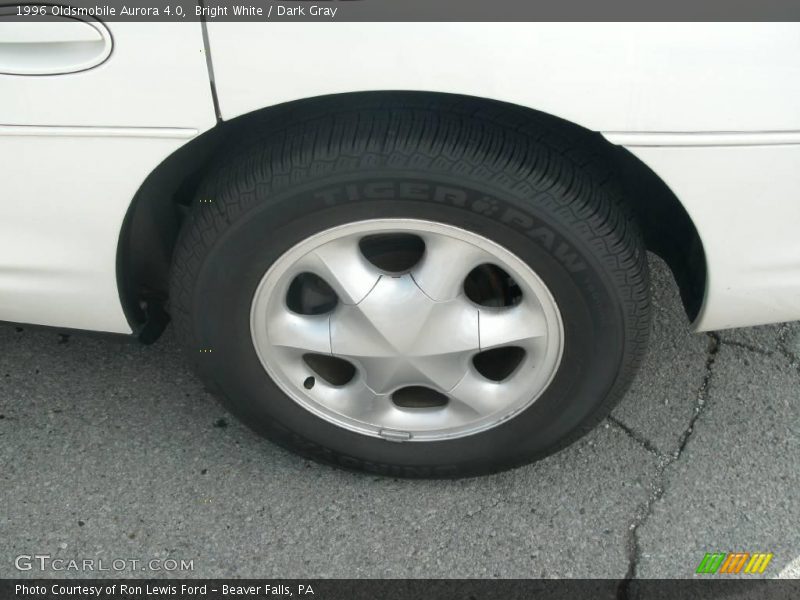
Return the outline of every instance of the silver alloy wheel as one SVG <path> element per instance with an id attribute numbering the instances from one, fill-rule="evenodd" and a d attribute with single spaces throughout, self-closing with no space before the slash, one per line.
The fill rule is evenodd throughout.
<path id="1" fill-rule="evenodd" d="M 250 319 L 252 340 L 263 367 L 282 390 L 301 406 L 329 422 L 355 432 L 396 441 L 435 441 L 466 436 L 497 426 L 529 407 L 549 385 L 561 361 L 564 333 L 560 312 L 549 290 L 533 270 L 513 254 L 480 234 L 449 225 L 416 219 L 374 219 L 334 227 L 304 240 L 279 257 L 264 276 L 253 297 Z M 418 260 L 400 271 L 377 265 L 365 256 L 364 242 L 380 238 L 415 239 L 425 243 Z M 485 306 L 465 292 L 465 283 L 483 264 L 513 281 L 515 298 L 501 306 Z M 322 287 L 335 297 L 312 310 L 297 310 L 290 300 L 297 282 L 313 276 L 318 296 Z M 345 377 L 326 375 L 325 360 L 345 371 Z M 479 365 L 501 363 L 490 375 Z"/>

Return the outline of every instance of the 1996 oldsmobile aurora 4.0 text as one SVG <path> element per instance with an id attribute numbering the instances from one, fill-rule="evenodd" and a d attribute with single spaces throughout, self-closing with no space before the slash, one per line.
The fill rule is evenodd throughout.
<path id="1" fill-rule="evenodd" d="M 88 17 L 39 22 L 0 22 L 0 320 L 128 334 L 152 341 L 170 317 L 187 354 L 210 389 L 251 428 L 307 456 L 348 467 L 407 476 L 459 476 L 499 470 L 547 455 L 576 439 L 599 422 L 622 396 L 646 347 L 650 322 L 646 249 L 661 254 L 677 278 L 689 321 L 700 331 L 800 319 L 800 24 L 271 23 L 192 22 L 108 23 Z"/>

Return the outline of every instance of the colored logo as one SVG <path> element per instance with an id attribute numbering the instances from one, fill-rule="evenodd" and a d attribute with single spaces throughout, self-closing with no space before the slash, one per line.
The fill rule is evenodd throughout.
<path id="1" fill-rule="evenodd" d="M 735 552 L 733 553 L 706 553 L 696 570 L 696 574 L 759 574 L 764 572 L 773 557 L 773 553 L 757 553 Z"/>

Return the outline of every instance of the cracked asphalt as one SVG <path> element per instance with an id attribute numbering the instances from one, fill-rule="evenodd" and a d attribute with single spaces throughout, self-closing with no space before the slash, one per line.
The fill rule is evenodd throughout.
<path id="1" fill-rule="evenodd" d="M 800 325 L 788 324 L 706 334 L 691 334 L 670 275 L 661 262 L 653 258 L 654 322 L 650 349 L 638 378 L 610 419 L 573 446 L 539 463 L 494 476 L 454 481 L 405 481 L 344 472 L 301 459 L 255 436 L 225 413 L 188 370 L 169 332 L 155 346 L 143 346 L 114 339 L 6 326 L 0 327 L 0 576 L 87 576 L 93 573 L 16 571 L 13 558 L 30 553 L 68 559 L 168 558 L 193 560 L 193 572 L 131 572 L 127 576 L 262 577 L 669 577 L 691 577 L 705 552 L 764 551 L 775 555 L 764 576 L 800 576 L 800 365 Z"/>

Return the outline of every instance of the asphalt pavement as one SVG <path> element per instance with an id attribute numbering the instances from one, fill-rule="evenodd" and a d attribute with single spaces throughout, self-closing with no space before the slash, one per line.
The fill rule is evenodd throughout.
<path id="1" fill-rule="evenodd" d="M 693 335 L 681 308 L 673 279 L 661 262 L 653 258 L 654 322 L 650 350 L 638 378 L 614 415 L 581 441 L 542 462 L 493 476 L 453 481 L 408 481 L 346 472 L 304 460 L 256 436 L 226 413 L 187 368 L 170 329 L 158 343 L 147 347 L 117 339 L 0 325 L 0 577 L 69 577 L 108 576 L 96 566 L 127 560 L 123 575 L 131 577 L 610 577 L 691 577 L 705 552 L 773 552 L 765 577 L 800 575 L 800 325 L 788 324 Z M 36 554 L 64 560 L 61 570 L 17 570 Z M 71 570 L 69 561 L 94 560 L 95 571 Z M 191 560 L 191 569 L 171 568 Z"/>

